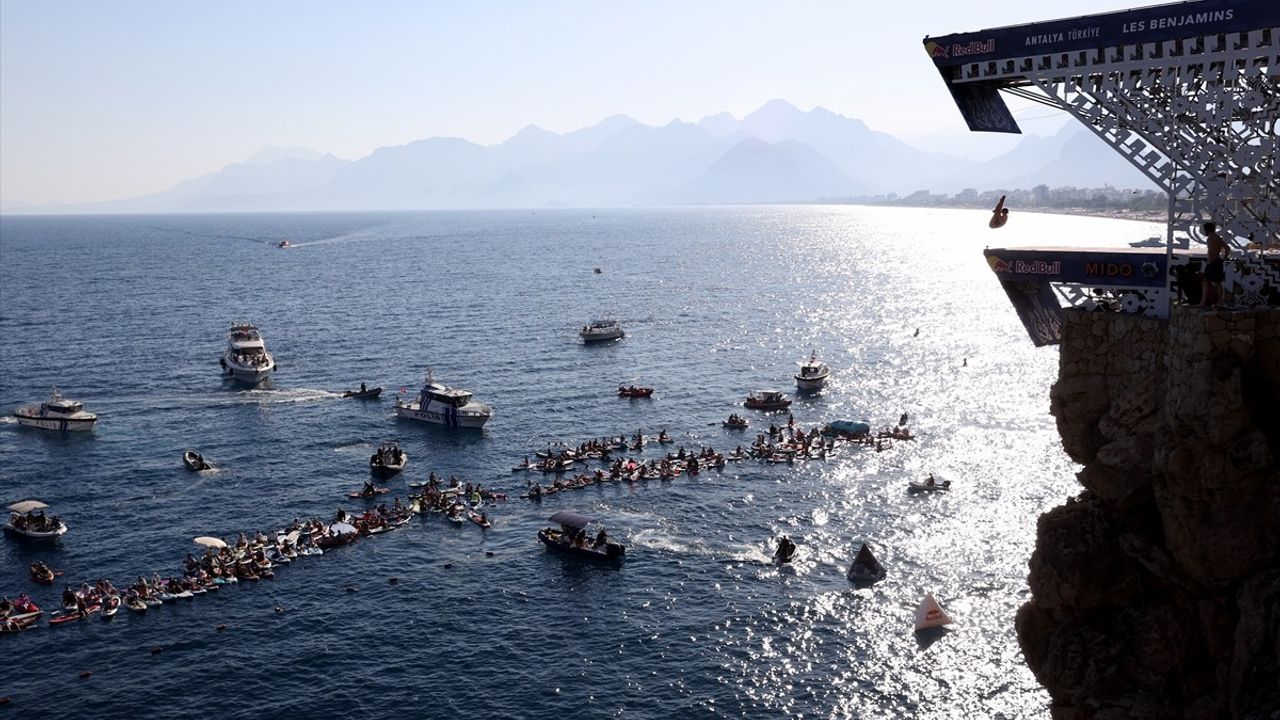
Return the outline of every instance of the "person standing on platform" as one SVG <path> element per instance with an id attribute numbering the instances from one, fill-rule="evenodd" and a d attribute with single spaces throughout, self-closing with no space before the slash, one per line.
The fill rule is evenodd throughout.
<path id="1" fill-rule="evenodd" d="M 1225 241 L 1218 232 L 1215 222 L 1209 221 L 1202 224 L 1202 230 L 1207 239 L 1207 259 L 1203 275 L 1201 305 L 1205 307 L 1216 308 L 1222 299 L 1222 283 L 1225 278 L 1224 262 L 1227 254 L 1227 247 Z"/>

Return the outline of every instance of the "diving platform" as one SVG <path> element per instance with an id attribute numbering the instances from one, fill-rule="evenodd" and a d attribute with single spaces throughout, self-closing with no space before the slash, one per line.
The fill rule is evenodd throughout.
<path id="1" fill-rule="evenodd" d="M 1165 249 L 1144 256 L 1164 255 L 1156 278 L 1120 277 L 1105 288 L 1124 302 L 1098 302 L 1088 273 L 1045 274 L 1037 279 L 996 272 L 1007 292 L 1051 315 L 1050 296 L 1069 306 L 1086 306 L 1167 318 L 1181 279 L 1188 284 L 1203 261 L 1201 224 L 1212 219 L 1231 248 L 1223 287 L 1228 303 L 1247 306 L 1280 304 L 1280 269 L 1267 251 L 1280 248 L 1280 180 L 1276 176 L 1280 112 L 1280 0 L 1198 0 L 923 39 L 925 48 L 970 130 L 981 132 L 1021 132 L 1003 97 L 1008 94 L 1066 111 L 1169 194 Z M 996 250 L 1013 259 L 1015 252 L 1051 253 L 1019 261 L 1056 263 L 1052 249 Z M 1056 342 L 1056 337 L 1027 327 L 1036 344 Z M 1078 248 L 1062 256 L 1063 268 L 1077 261 Z M 1127 257 L 1135 253 L 1110 249 L 1095 251 Z M 1137 267 L 1150 269 L 1146 258 Z"/>

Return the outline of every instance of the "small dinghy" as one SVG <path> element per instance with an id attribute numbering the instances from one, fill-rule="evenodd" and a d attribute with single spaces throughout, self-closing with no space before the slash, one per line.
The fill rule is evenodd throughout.
<path id="1" fill-rule="evenodd" d="M 949 491 L 951 483 L 947 480 L 938 482 L 931 473 L 924 481 L 910 481 L 908 485 L 908 490 L 913 493 L 928 492 L 938 492 Z"/>
<path id="2" fill-rule="evenodd" d="M 953 624 L 953 620 L 941 607 L 931 592 L 927 592 L 917 609 L 915 617 L 915 631 L 919 632 L 925 630 L 942 627 Z"/>
<path id="3" fill-rule="evenodd" d="M 847 573 L 847 578 L 852 582 L 859 584 L 869 585 L 884 579 L 887 573 L 884 567 L 874 556 L 866 543 L 862 543 L 861 547 Z"/>
<path id="4" fill-rule="evenodd" d="M 382 387 L 366 388 L 363 384 L 360 389 L 343 391 L 342 398 L 365 399 L 375 399 L 379 397 L 382 391 Z"/>
<path id="5" fill-rule="evenodd" d="M 627 387 L 619 386 L 617 393 L 619 397 L 636 398 L 649 398 L 655 390 L 651 387 L 640 387 L 632 385 Z"/>
<path id="6" fill-rule="evenodd" d="M 184 452 L 183 457 L 184 465 L 189 469 L 197 472 L 215 469 L 213 465 L 206 461 L 200 453 L 189 450 Z"/>
<path id="7" fill-rule="evenodd" d="M 384 442 L 370 458 L 370 470 L 376 476 L 385 478 L 400 472 L 405 468 L 408 458 L 406 453 L 394 442 Z"/>

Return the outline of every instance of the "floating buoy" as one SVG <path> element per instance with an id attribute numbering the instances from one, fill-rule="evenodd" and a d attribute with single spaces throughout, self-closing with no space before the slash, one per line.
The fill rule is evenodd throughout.
<path id="1" fill-rule="evenodd" d="M 157 655 L 163 652 L 164 649 L 163 646 L 153 646 L 150 650 L 151 655 Z"/>
<path id="2" fill-rule="evenodd" d="M 221 632 L 226 630 L 228 626 L 224 624 L 220 624 L 216 626 L 216 631 Z"/>
<path id="3" fill-rule="evenodd" d="M 84 671 L 79 674 L 79 678 L 83 680 L 84 679 L 89 679 L 93 674 L 89 671 Z"/>

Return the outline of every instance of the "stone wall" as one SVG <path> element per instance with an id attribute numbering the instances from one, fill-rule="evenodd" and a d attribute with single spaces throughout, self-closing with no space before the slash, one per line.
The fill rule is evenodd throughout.
<path id="1" fill-rule="evenodd" d="M 1032 599 L 1019 610 L 1018 636 L 1029 666 L 1052 696 L 1054 718 L 1280 718 L 1280 310 L 1214 311 L 1178 306 L 1167 323 L 1129 315 L 1069 310 L 1064 328 L 1058 381 L 1051 391 L 1051 405 L 1066 452 L 1084 468 L 1077 475 L 1085 491 L 1041 517 L 1029 577 Z"/>

